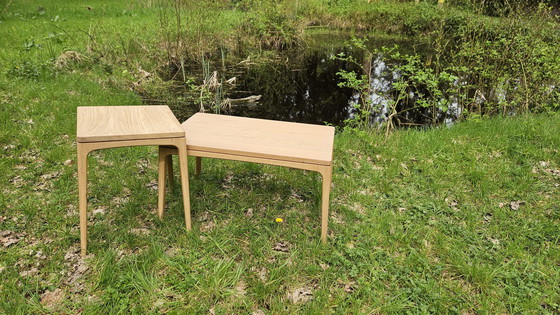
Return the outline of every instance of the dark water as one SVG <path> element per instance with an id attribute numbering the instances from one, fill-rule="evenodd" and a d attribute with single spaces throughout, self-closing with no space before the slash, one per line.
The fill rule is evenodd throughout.
<path id="1" fill-rule="evenodd" d="M 340 78 L 336 73 L 341 69 L 354 70 L 358 71 L 356 67 L 346 62 L 331 59 L 332 54 L 339 51 L 314 49 L 288 52 L 283 55 L 281 60 L 247 68 L 238 78 L 238 85 L 235 92 L 231 93 L 231 98 L 240 98 L 252 95 L 262 95 L 261 99 L 254 106 L 249 103 L 232 106 L 231 114 L 240 116 L 320 124 L 327 122 L 338 126 L 350 115 L 350 102 L 354 93 L 352 89 L 339 87 Z"/>
<path id="2" fill-rule="evenodd" d="M 219 95 L 215 103 L 222 102 L 226 99 L 232 99 L 231 105 L 221 109 L 220 113 L 238 116 L 317 124 L 343 125 L 344 121 L 352 116 L 353 106 L 358 97 L 357 92 L 349 88 L 338 87 L 341 79 L 337 73 L 341 70 L 354 71 L 360 75 L 362 71 L 359 66 L 350 62 L 338 60 L 331 57 L 342 52 L 346 55 L 351 55 L 359 62 L 369 64 L 378 62 L 375 75 L 380 88 L 387 89 L 391 75 L 381 60 L 365 60 L 363 52 L 351 48 L 344 42 L 350 37 L 346 34 L 337 36 L 327 35 L 315 36 L 303 47 L 295 47 L 271 54 L 269 58 L 261 56 L 258 62 L 253 62 L 249 59 L 241 60 L 223 55 L 210 58 L 202 68 L 206 67 L 206 74 L 200 75 L 203 71 L 198 64 L 199 73 L 194 75 L 198 77 L 208 76 L 209 73 L 216 72 L 222 87 L 219 92 L 212 91 L 213 97 Z M 174 110 L 178 117 L 186 119 L 200 108 L 197 104 Z M 372 40 L 369 44 L 374 47 L 389 46 L 396 44 L 411 47 L 410 43 L 391 40 Z M 256 102 L 239 101 L 252 96 L 261 96 Z M 377 95 L 372 95 L 373 101 L 378 101 L 381 109 L 384 101 Z M 224 83 L 235 76 L 235 83 L 231 85 Z M 216 109 L 211 109 L 205 105 L 207 112 L 216 112 Z M 371 115 L 382 115 L 382 109 L 377 113 Z"/>

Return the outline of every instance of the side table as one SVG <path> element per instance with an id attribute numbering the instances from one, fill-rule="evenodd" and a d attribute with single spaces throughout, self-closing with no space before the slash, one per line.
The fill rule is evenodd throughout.
<path id="1" fill-rule="evenodd" d="M 87 155 L 94 150 L 122 147 L 150 145 L 159 146 L 171 146 L 177 148 L 179 156 L 180 170 L 186 228 L 191 231 L 191 223 L 188 178 L 187 157 L 185 133 L 175 116 L 167 106 L 86 106 L 77 108 L 77 153 L 80 223 L 81 254 L 85 257 L 87 246 Z M 158 213 L 163 214 L 164 198 L 164 185 L 158 185 Z M 165 167 L 164 161 L 159 161 L 159 168 Z"/>
<path id="2" fill-rule="evenodd" d="M 327 238 L 329 203 L 333 163 L 333 147 L 335 131 L 335 127 L 288 122 L 201 113 L 196 113 L 181 125 L 186 134 L 187 155 L 196 157 L 196 174 L 200 174 L 201 166 L 201 158 L 216 158 L 281 166 L 318 172 L 322 177 L 321 228 L 321 242 L 326 242 Z M 165 187 L 165 169 L 172 177 L 172 171 L 170 167 L 161 167 L 166 165 L 171 166 L 169 156 L 178 153 L 176 149 L 160 146 L 159 153 L 160 162 L 158 187 Z"/>

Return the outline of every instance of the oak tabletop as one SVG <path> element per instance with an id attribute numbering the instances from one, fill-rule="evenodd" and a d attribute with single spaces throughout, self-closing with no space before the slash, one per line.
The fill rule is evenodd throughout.
<path id="1" fill-rule="evenodd" d="M 335 127 L 326 126 L 249 118 L 213 114 L 197 113 L 182 124 L 185 134 L 188 150 L 195 150 L 265 158 L 324 165 L 332 165 L 332 158 Z"/>
<path id="2" fill-rule="evenodd" d="M 152 139 L 184 137 L 185 133 L 180 124 L 169 108 L 168 106 L 83 106 L 77 108 L 77 142 L 91 142 Z"/>

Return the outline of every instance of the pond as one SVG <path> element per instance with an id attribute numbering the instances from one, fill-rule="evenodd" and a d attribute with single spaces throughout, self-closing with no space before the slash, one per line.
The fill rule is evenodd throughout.
<path id="1" fill-rule="evenodd" d="M 373 63 L 373 72 L 372 89 L 380 94 L 373 93 L 370 98 L 380 106 L 374 121 L 381 122 L 385 113 L 383 107 L 387 100 L 381 94 L 388 93 L 395 75 L 390 70 L 384 61 L 378 56 L 371 60 L 365 60 L 363 52 L 354 49 L 344 42 L 350 38 L 348 34 L 319 34 L 312 36 L 305 45 L 273 53 L 267 58 L 265 53 L 258 58 L 259 62 L 253 62 L 250 57 L 242 60 L 222 55 L 193 65 L 195 78 L 205 78 L 203 91 L 206 96 L 203 101 L 193 101 L 191 105 L 173 108 L 179 118 L 186 118 L 200 110 L 200 102 L 207 112 L 217 112 L 239 116 L 318 124 L 343 125 L 345 120 L 353 116 L 353 108 L 359 96 L 354 89 L 339 86 L 341 79 L 337 73 L 341 70 L 363 72 L 358 65 L 332 57 L 342 52 L 364 63 Z M 411 43 L 391 39 L 380 38 L 369 41 L 368 45 L 378 47 L 399 44 L 410 49 Z"/>

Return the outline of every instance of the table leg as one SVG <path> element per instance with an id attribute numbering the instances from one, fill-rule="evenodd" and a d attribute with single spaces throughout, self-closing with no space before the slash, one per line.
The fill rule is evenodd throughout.
<path id="1" fill-rule="evenodd" d="M 320 171 L 322 178 L 322 203 L 321 226 L 321 241 L 326 244 L 327 238 L 328 220 L 330 192 L 332 176 L 332 166 L 329 166 Z"/>
<path id="2" fill-rule="evenodd" d="M 201 157 L 196 157 L 196 167 L 195 176 L 198 177 L 200 175 L 201 171 Z"/>
<path id="3" fill-rule="evenodd" d="M 166 161 L 167 169 L 168 183 L 170 190 L 173 190 L 173 161 L 172 156 L 173 155 L 169 154 Z"/>
<path id="4" fill-rule="evenodd" d="M 172 156 L 173 154 L 177 154 L 177 149 L 172 147 L 164 146 L 159 146 L 158 159 L 158 215 L 160 219 L 163 219 L 165 206 L 165 189 L 166 185 L 165 180 L 165 173 L 167 172 L 170 188 L 172 188 L 173 177 Z"/>
<path id="5" fill-rule="evenodd" d="M 165 175 L 166 167 L 166 163 L 168 155 L 166 155 L 167 152 L 160 147 L 159 149 L 158 168 L 158 218 L 163 219 L 165 203 Z"/>
<path id="6" fill-rule="evenodd" d="M 88 152 L 81 143 L 77 143 L 77 156 L 78 178 L 79 200 L 80 224 L 80 230 L 81 252 L 82 257 L 85 257 L 87 248 L 87 160 Z"/>
<path id="7" fill-rule="evenodd" d="M 179 142 L 177 145 L 179 162 L 180 166 L 181 181 L 181 185 L 183 197 L 184 209 L 186 229 L 189 231 L 191 230 L 191 220 L 190 203 L 189 194 L 188 171 L 188 164 L 187 156 L 186 141 L 184 138 L 180 138 Z"/>

